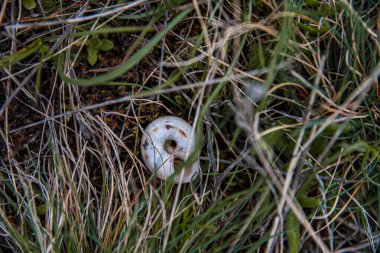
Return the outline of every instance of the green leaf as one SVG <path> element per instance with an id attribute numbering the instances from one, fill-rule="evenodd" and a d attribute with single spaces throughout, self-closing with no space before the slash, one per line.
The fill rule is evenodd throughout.
<path id="1" fill-rule="evenodd" d="M 45 53 L 43 54 L 49 53 L 49 47 L 47 45 L 43 44 L 42 44 L 39 49 L 40 53 Z"/>
<path id="2" fill-rule="evenodd" d="M 101 45 L 101 40 L 96 36 L 94 36 L 90 38 L 87 42 L 88 47 L 90 47 L 94 48 L 99 49 Z"/>
<path id="3" fill-rule="evenodd" d="M 320 198 L 312 197 L 301 196 L 297 198 L 298 201 L 301 206 L 301 207 L 306 208 L 315 208 L 321 205 L 321 201 L 322 202 Z"/>
<path id="4" fill-rule="evenodd" d="M 36 86 L 35 86 L 37 91 L 39 91 L 41 86 L 42 75 L 43 61 L 44 54 L 42 52 L 41 54 L 41 59 L 38 65 L 38 70 L 36 78 Z"/>
<path id="5" fill-rule="evenodd" d="M 112 49 L 114 45 L 113 42 L 107 39 L 103 39 L 101 40 L 100 49 L 104 51 L 108 51 Z"/>
<path id="6" fill-rule="evenodd" d="M 36 212 L 37 210 L 37 215 L 40 215 L 38 216 L 45 214 L 46 210 L 46 204 L 42 204 L 38 206 L 37 207 Z"/>
<path id="7" fill-rule="evenodd" d="M 87 59 L 90 65 L 94 65 L 95 64 L 97 60 L 97 56 L 99 49 L 97 48 L 87 47 Z"/>
<path id="8" fill-rule="evenodd" d="M 58 73 L 63 81 L 65 82 L 82 86 L 95 86 L 114 79 L 126 72 L 133 67 L 151 51 L 160 41 L 173 27 L 184 19 L 192 10 L 192 8 L 188 8 L 173 18 L 168 24 L 161 32 L 157 34 L 148 42 L 137 52 L 131 56 L 127 62 L 111 72 L 88 79 L 81 79 L 71 78 L 65 75 L 62 66 L 63 57 L 59 57 L 57 65 Z"/>
<path id="9" fill-rule="evenodd" d="M 36 5 L 34 0 L 22 0 L 22 3 L 25 8 L 29 10 L 33 9 L 37 6 Z"/>
<path id="10" fill-rule="evenodd" d="M 0 67 L 11 65 L 24 59 L 28 57 L 40 49 L 39 41 L 35 41 L 26 47 L 19 50 L 8 56 L 1 58 L 0 59 Z"/>
<path id="11" fill-rule="evenodd" d="M 317 156 L 323 152 L 328 143 L 328 138 L 324 136 L 320 136 L 316 138 L 316 139 L 313 143 L 310 150 L 310 154 L 314 155 L 312 156 Z"/>
<path id="12" fill-rule="evenodd" d="M 300 224 L 297 218 L 294 213 L 290 211 L 286 219 L 286 232 L 288 240 L 289 250 L 288 252 L 295 253 L 299 252 L 300 240 Z"/>

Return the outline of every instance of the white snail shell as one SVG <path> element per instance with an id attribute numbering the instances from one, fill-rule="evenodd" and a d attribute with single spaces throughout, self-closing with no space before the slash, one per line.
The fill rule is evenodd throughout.
<path id="1" fill-rule="evenodd" d="M 175 174 L 175 164 L 181 162 L 186 161 L 190 154 L 194 153 L 195 147 L 195 138 L 192 126 L 183 119 L 173 116 L 163 116 L 150 123 L 145 130 L 141 140 L 141 152 L 143 160 L 150 171 L 156 174 L 158 178 L 165 180 L 169 177 Z M 198 159 L 188 167 L 184 169 L 174 177 L 175 183 L 189 183 L 197 176 L 200 170 L 199 160 Z"/>

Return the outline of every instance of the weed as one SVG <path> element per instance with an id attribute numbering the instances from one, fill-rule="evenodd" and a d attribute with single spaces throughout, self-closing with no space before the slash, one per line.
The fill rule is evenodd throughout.
<path id="1" fill-rule="evenodd" d="M 379 108 L 380 44 L 378 39 L 380 28 L 379 1 L 327 1 L 301 0 L 161 1 L 12 1 L 6 0 L 1 3 L 0 22 L 2 33 L 0 40 L 0 125 L 0 249 L 5 252 L 265 252 L 377 252 L 380 244 L 380 231 Z M 183 118 L 194 126 L 197 148 L 187 161 L 177 165 L 179 170 L 200 159 L 202 174 L 190 184 L 176 185 L 171 177 L 164 182 L 154 177 L 145 167 L 138 149 L 144 129 L 152 120 L 165 115 L 173 115 Z"/>

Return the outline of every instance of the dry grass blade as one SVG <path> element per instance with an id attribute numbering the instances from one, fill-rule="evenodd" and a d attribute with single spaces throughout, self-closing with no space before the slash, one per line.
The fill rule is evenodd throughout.
<path id="1" fill-rule="evenodd" d="M 380 180 L 380 148 L 379 105 L 380 49 L 377 32 L 380 28 L 379 1 L 245 0 L 82 1 L 38 0 L 6 1 L 1 2 L 0 21 L 2 31 L 0 57 L 0 207 L 0 252 L 179 252 L 377 252 L 379 248 Z M 140 152 L 142 134 L 150 122 L 163 115 L 177 116 L 193 124 L 196 150 L 177 168 L 178 172 L 199 158 L 202 173 L 189 184 L 176 185 L 172 176 L 163 182 L 146 168 Z"/>

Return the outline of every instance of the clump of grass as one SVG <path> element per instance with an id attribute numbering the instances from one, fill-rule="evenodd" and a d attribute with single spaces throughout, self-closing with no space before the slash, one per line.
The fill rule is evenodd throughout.
<path id="1" fill-rule="evenodd" d="M 232 1 L 177 1 L 151 2 L 95 1 L 71 5 L 67 2 L 46 1 L 28 10 L 13 1 L 4 1 L 0 16 L 3 32 L 0 65 L 1 78 L 0 135 L 2 139 L 0 146 L 0 248 L 4 251 L 41 252 L 152 252 L 296 252 L 303 251 L 318 252 L 377 251 L 379 244 L 379 135 L 378 82 L 380 74 L 379 4 L 376 0 L 352 4 L 346 1 L 291 1 L 236 0 Z M 176 186 L 172 180 L 160 181 L 146 170 L 139 153 L 140 141 L 144 127 L 160 115 L 177 115 L 193 123 L 197 137 L 197 150 L 181 167 L 200 157 L 203 174 L 190 184 Z M 93 38 L 108 38 L 108 50 L 88 62 L 87 49 Z"/>

